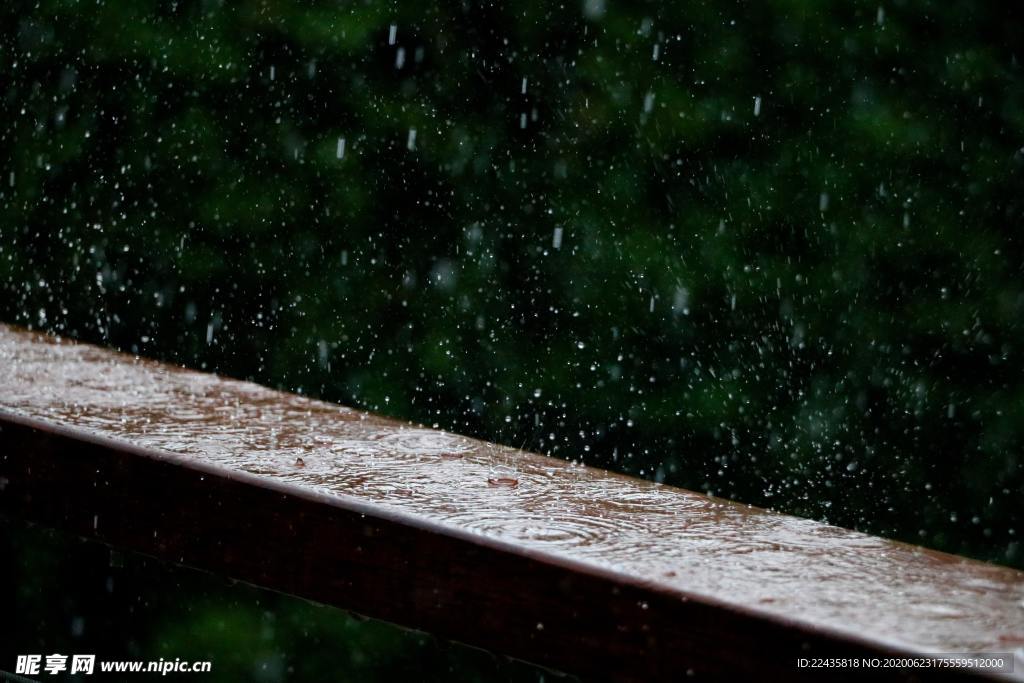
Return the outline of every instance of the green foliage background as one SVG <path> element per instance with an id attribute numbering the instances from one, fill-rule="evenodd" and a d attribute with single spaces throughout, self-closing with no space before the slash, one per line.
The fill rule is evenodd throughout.
<path id="1" fill-rule="evenodd" d="M 1007 564 L 1022 566 L 1024 238 L 1024 99 L 1022 14 L 1009 3 L 945 2 L 538 2 L 478 3 L 101 0 L 10 2 L 2 7 L 0 164 L 0 319 L 355 405 L 460 432 Z"/>

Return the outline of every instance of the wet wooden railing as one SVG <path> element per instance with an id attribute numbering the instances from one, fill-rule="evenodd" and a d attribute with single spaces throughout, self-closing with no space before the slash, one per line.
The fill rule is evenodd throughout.
<path id="1" fill-rule="evenodd" d="M 820 678 L 834 672 L 810 667 L 826 658 L 884 658 L 933 657 L 939 653 L 1001 653 L 1015 660 L 1019 680 L 1024 639 L 1024 573 L 990 565 L 387 419 L 258 386 L 0 326 L 0 513 L 440 635 L 568 672 L 624 680 Z M 976 669 L 921 669 L 916 666 L 873 670 L 873 678 L 1003 676 Z"/>

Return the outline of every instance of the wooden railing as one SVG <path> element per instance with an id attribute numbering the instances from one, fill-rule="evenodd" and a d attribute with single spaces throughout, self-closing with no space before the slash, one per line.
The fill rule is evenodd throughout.
<path id="1" fill-rule="evenodd" d="M 1024 573 L 383 418 L 254 385 L 0 326 L 0 512 L 110 544 L 311 599 L 584 676 L 625 680 L 773 678 L 819 678 L 828 671 L 798 666 L 798 660 L 850 657 L 933 657 L 939 653 L 1004 653 L 1022 674 L 1020 649 L 1024 642 Z M 972 677 L 995 675 L 981 670 L 928 669 L 927 676 Z M 900 668 L 872 671 L 880 678 L 921 678 L 922 669 Z"/>

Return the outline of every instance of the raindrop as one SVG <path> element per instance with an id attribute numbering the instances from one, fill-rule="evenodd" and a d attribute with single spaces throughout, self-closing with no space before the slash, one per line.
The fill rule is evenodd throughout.
<path id="1" fill-rule="evenodd" d="M 318 360 L 320 367 L 327 368 L 329 369 L 329 346 L 326 340 L 321 339 L 318 343 Z"/>
<path id="2" fill-rule="evenodd" d="M 673 299 L 672 309 L 675 314 L 688 314 L 689 292 L 686 287 L 678 286 L 675 291 Z"/>
<path id="3" fill-rule="evenodd" d="M 599 20 L 605 15 L 606 9 L 606 5 L 605 0 L 584 0 L 583 5 L 583 13 L 588 19 L 595 20 Z"/>

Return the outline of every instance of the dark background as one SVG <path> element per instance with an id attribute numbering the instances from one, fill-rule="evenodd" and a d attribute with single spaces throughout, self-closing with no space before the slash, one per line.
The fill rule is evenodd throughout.
<path id="1" fill-rule="evenodd" d="M 591 464 L 1022 568 L 1024 252 L 1024 13 L 1005 2 L 627 2 L 387 3 L 105 0 L 101 2 L 11 2 L 0 8 L 0 164 L 0 319 Z"/>

